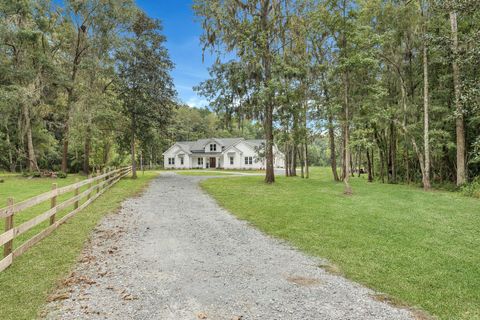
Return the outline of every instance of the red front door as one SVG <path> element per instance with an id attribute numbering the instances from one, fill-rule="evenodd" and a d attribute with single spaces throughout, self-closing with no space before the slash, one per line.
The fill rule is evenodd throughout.
<path id="1" fill-rule="evenodd" d="M 210 157 L 210 163 L 209 167 L 212 168 L 216 168 L 216 158 L 214 157 Z"/>

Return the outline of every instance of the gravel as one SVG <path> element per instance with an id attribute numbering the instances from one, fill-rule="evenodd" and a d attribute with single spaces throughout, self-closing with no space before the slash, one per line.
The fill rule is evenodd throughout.
<path id="1" fill-rule="evenodd" d="M 206 177 L 184 176 L 166 173 L 154 180 L 142 196 L 124 201 L 121 211 L 105 218 L 95 230 L 73 272 L 50 298 L 50 302 L 42 315 L 48 319 L 223 319 L 231 320 L 270 319 L 293 319 L 297 320 L 324 319 L 413 319 L 408 310 L 397 308 L 375 299 L 374 292 L 339 276 L 327 272 L 321 267 L 326 261 L 305 255 L 286 244 L 263 234 L 245 222 L 239 220 L 217 205 L 215 201 L 202 191 L 197 184 Z"/>

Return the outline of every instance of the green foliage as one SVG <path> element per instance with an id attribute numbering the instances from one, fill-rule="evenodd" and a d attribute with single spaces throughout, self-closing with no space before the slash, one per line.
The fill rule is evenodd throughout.
<path id="1" fill-rule="evenodd" d="M 132 156 L 133 175 L 136 176 L 135 157 L 135 149 L 138 138 L 141 142 L 144 150 L 148 150 L 151 141 L 155 141 L 155 137 L 166 131 L 167 126 L 170 122 L 175 105 L 174 101 L 176 94 L 170 72 L 174 68 L 165 45 L 166 38 L 162 33 L 162 27 L 160 21 L 148 17 L 142 12 L 138 12 L 130 29 L 132 36 L 116 54 L 117 64 L 117 91 L 122 102 L 122 113 L 127 119 L 123 138 L 124 142 L 130 140 L 130 144 Z"/>
<path id="2" fill-rule="evenodd" d="M 464 195 L 477 198 L 480 198 L 480 177 L 477 177 L 470 182 L 463 186 L 462 185 L 461 191 Z"/>
<path id="3" fill-rule="evenodd" d="M 65 1 L 59 2 L 24 0 L 20 1 L 6 0 L 0 4 L 0 167 L 12 171 L 36 171 L 45 170 L 77 172 L 81 170 L 87 173 L 96 168 L 123 163 L 130 148 L 129 143 L 116 143 L 129 134 L 130 119 L 124 112 L 124 97 L 120 96 L 121 81 L 117 77 L 118 65 L 122 63 L 115 52 L 124 52 L 127 46 L 144 41 L 143 73 L 150 69 L 155 79 L 169 80 L 164 84 L 164 95 L 159 94 L 156 101 L 151 98 L 142 105 L 152 106 L 148 112 L 157 116 L 141 118 L 137 134 L 139 153 L 161 154 L 160 130 L 144 130 L 143 123 L 169 117 L 170 108 L 158 108 L 160 102 L 168 106 L 173 104 L 173 86 L 168 77 L 172 64 L 163 45 L 165 38 L 160 33 L 159 22 L 150 23 L 148 19 L 131 0 L 112 1 L 108 0 Z M 161 87 L 152 85 L 138 89 L 137 98 L 154 97 L 153 92 Z M 142 22 L 146 32 L 136 40 L 134 31 L 140 31 Z M 153 59 L 149 53 L 165 59 Z"/>
<path id="4" fill-rule="evenodd" d="M 41 176 L 41 172 L 36 171 L 31 173 L 31 177 L 36 178 L 41 178 L 42 174 Z"/>
<path id="5" fill-rule="evenodd" d="M 56 172 L 57 179 L 58 178 L 63 179 L 67 178 L 68 175 L 64 172 L 60 171 L 58 172 Z"/>

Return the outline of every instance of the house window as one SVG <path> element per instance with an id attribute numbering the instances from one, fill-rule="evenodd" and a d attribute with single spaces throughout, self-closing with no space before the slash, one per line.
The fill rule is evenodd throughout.
<path id="1" fill-rule="evenodd" d="M 198 158 L 197 161 L 198 166 L 203 166 L 203 158 Z"/>
<path id="2" fill-rule="evenodd" d="M 245 157 L 245 165 L 252 165 L 253 161 L 253 157 Z"/>
<path id="3" fill-rule="evenodd" d="M 210 149 L 211 153 L 212 151 L 216 151 L 216 144 L 210 144 Z"/>
<path id="4" fill-rule="evenodd" d="M 175 165 L 175 158 L 168 158 L 168 164 L 171 165 Z"/>
<path id="5" fill-rule="evenodd" d="M 230 157 L 230 165 L 233 165 L 234 163 L 234 157 Z"/>
<path id="6" fill-rule="evenodd" d="M 180 159 L 180 164 L 183 165 L 184 165 L 184 159 L 182 156 Z"/>

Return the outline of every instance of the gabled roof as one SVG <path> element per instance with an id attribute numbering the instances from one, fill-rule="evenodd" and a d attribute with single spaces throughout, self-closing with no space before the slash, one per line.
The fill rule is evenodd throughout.
<path id="1" fill-rule="evenodd" d="M 188 154 L 191 154 L 189 146 L 181 143 L 175 143 L 163 153 L 161 154 L 164 155 L 174 147 L 177 146 L 183 151 Z"/>
<path id="2" fill-rule="evenodd" d="M 247 143 L 249 145 L 254 148 L 260 146 L 265 140 L 246 140 L 243 138 L 210 138 L 208 139 L 201 139 L 194 141 L 181 141 L 174 144 L 180 147 L 184 151 L 188 153 L 205 153 L 205 146 L 211 142 L 215 142 L 220 145 L 222 149 L 216 152 L 222 152 L 237 144 L 242 141 Z M 170 147 L 165 153 L 171 149 Z"/>

